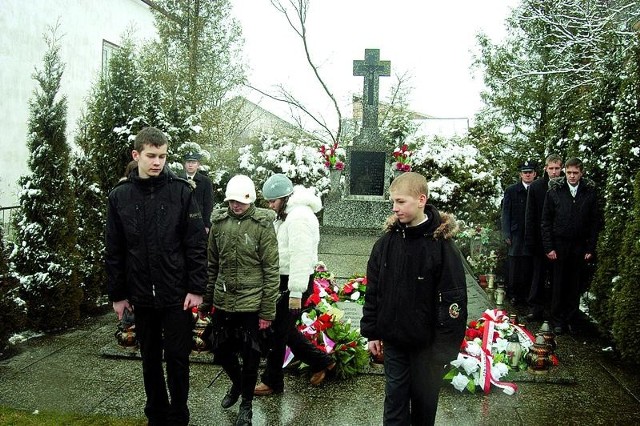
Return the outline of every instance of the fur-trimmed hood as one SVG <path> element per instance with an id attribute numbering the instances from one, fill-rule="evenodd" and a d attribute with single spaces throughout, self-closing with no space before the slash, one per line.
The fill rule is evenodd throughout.
<path id="1" fill-rule="evenodd" d="M 289 197 L 285 210 L 286 213 L 290 213 L 295 207 L 303 205 L 309 207 L 314 213 L 318 213 L 322 208 L 322 201 L 316 194 L 314 188 L 307 188 L 301 185 L 295 185 L 292 193 Z"/>
<path id="2" fill-rule="evenodd" d="M 453 214 L 444 212 L 440 213 L 433 205 L 427 204 L 424 210 L 429 220 L 424 224 L 426 230 L 422 230 L 422 225 L 416 226 L 418 227 L 409 228 L 405 225 L 398 222 L 396 215 L 392 213 L 386 220 L 384 228 L 385 232 L 398 231 L 406 230 L 415 228 L 427 234 L 432 234 L 434 239 L 452 239 L 459 231 L 459 225 L 456 218 Z"/>

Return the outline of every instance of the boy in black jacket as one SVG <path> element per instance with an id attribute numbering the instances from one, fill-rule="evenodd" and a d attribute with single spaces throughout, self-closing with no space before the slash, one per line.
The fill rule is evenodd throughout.
<path id="1" fill-rule="evenodd" d="M 459 252 L 451 238 L 457 229 L 455 218 L 446 214 L 440 215 L 432 205 L 427 205 L 428 189 L 426 179 L 420 174 L 407 172 L 395 179 L 389 188 L 394 212 L 387 222 L 386 233 L 374 244 L 367 268 L 368 285 L 361 323 L 361 334 L 369 339 L 368 347 L 374 356 L 382 354 L 384 341 L 384 367 L 386 380 L 384 408 L 384 425 L 426 425 L 435 423 L 438 398 L 445 365 L 456 356 L 464 335 L 467 316 L 467 297 L 465 276 Z"/>
<path id="2" fill-rule="evenodd" d="M 147 126 L 136 135 L 132 156 L 138 166 L 109 193 L 106 230 L 106 265 L 108 294 L 118 318 L 122 319 L 125 310 L 135 311 L 135 325 L 141 353 L 144 385 L 147 398 L 144 410 L 150 425 L 188 425 L 190 416 L 187 403 L 189 388 L 189 356 L 192 346 L 192 308 L 201 304 L 207 278 L 206 235 L 200 210 L 187 181 L 179 178 L 165 167 L 168 143 L 163 131 Z M 166 382 L 163 368 L 163 355 L 166 362 Z"/>

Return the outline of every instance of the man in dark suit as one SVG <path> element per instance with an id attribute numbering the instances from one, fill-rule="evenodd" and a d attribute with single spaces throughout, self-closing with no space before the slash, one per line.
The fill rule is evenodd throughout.
<path id="1" fill-rule="evenodd" d="M 563 164 L 561 156 L 555 154 L 551 154 L 545 158 L 545 166 L 543 176 L 532 183 L 528 191 L 525 225 L 525 245 L 532 255 L 533 263 L 531 279 L 531 288 L 528 301 L 530 309 L 527 319 L 531 321 L 539 321 L 543 320 L 544 309 L 545 303 L 549 297 L 545 292 L 547 280 L 552 281 L 551 264 L 544 251 L 541 235 L 541 220 L 545 196 L 549 186 L 549 180 L 560 177 Z"/>
<path id="2" fill-rule="evenodd" d="M 567 330 L 571 332 L 575 331 L 575 325 L 579 312 L 582 273 L 588 262 L 592 262 L 594 258 L 599 227 L 599 213 L 596 186 L 594 182 L 583 177 L 583 163 L 578 158 L 570 158 L 565 165 L 565 176 L 551 180 L 545 199 L 541 222 L 541 233 L 543 246 L 547 257 L 553 264 L 553 281 L 551 311 L 551 320 L 556 334 L 560 334 Z"/>
<path id="3" fill-rule="evenodd" d="M 509 269 L 507 287 L 507 293 L 513 305 L 526 301 L 529 295 L 532 260 L 531 252 L 525 248 L 525 217 L 528 189 L 529 185 L 534 181 L 536 174 L 534 164 L 530 161 L 526 161 L 519 166 L 520 174 L 520 182 L 510 186 L 505 191 L 502 207 L 501 223 L 503 237 L 508 247 Z"/>
<path id="4" fill-rule="evenodd" d="M 198 171 L 200 164 L 201 154 L 191 151 L 184 155 L 184 167 L 185 173 L 180 176 L 191 182 L 194 187 L 194 196 L 202 212 L 203 219 L 207 233 L 211 227 L 211 215 L 213 208 L 213 185 L 211 179 L 203 173 Z"/>

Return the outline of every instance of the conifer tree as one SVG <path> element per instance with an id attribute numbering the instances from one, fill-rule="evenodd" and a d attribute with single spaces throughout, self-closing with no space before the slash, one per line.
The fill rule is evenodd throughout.
<path id="1" fill-rule="evenodd" d="M 80 259 L 77 270 L 79 282 L 83 292 L 83 300 L 81 306 L 83 312 L 91 314 L 101 306 L 108 302 L 106 288 L 106 274 L 104 268 L 104 254 L 105 194 L 101 189 L 95 171 L 85 155 L 81 154 L 73 160 L 72 174 L 75 184 L 76 209 L 75 214 L 78 219 L 77 240 L 78 254 Z"/>
<path id="2" fill-rule="evenodd" d="M 622 81 L 620 95 L 615 107 L 613 133 L 606 157 L 609 168 L 604 194 L 605 204 L 604 212 L 605 226 L 599 238 L 597 247 L 598 267 L 591 288 L 594 298 L 590 304 L 590 312 L 598 321 L 604 329 L 610 329 L 613 312 L 610 302 L 612 296 L 619 290 L 615 283 L 621 267 L 621 257 L 622 241 L 620 237 L 623 233 L 633 207 L 633 189 L 630 177 L 640 168 L 640 152 L 636 142 L 640 140 L 640 39 L 637 38 L 627 58 L 626 65 L 621 77 Z"/>
<path id="3" fill-rule="evenodd" d="M 635 194 L 633 208 L 630 217 L 630 221 L 625 230 L 622 247 L 621 266 L 619 279 L 616 283 L 617 291 L 612 297 L 613 317 L 613 333 L 616 346 L 622 358 L 640 365 L 640 358 L 635 344 L 640 338 L 640 330 L 637 325 L 637 320 L 640 316 L 640 300 L 638 296 L 640 292 L 640 172 L 635 175 Z"/>
<path id="4" fill-rule="evenodd" d="M 24 324 L 24 302 L 18 295 L 19 284 L 16 278 L 10 273 L 9 268 L 8 255 L 4 243 L 3 229 L 0 223 L 0 357 L 4 353 L 9 337 L 15 332 L 20 330 Z"/>
<path id="5" fill-rule="evenodd" d="M 138 130 L 149 124 L 144 116 L 144 82 L 137 65 L 133 41 L 126 37 L 109 62 L 108 73 L 100 78 L 92 93 L 87 110 L 86 134 L 78 142 L 88 158 L 99 183 L 100 190 L 106 195 L 117 182 L 123 169 L 131 159 L 132 140 Z"/>
<path id="6" fill-rule="evenodd" d="M 58 329 L 74 325 L 79 319 L 79 307 L 82 296 L 75 270 L 77 256 L 76 247 L 76 228 L 73 189 L 69 174 L 70 160 L 70 148 L 65 138 L 67 106 L 66 97 L 58 94 L 64 66 L 60 58 L 58 40 L 53 29 L 45 38 L 48 47 L 43 60 L 42 68 L 36 70 L 33 77 L 38 83 L 30 103 L 28 146 L 30 153 L 28 161 L 30 173 L 20 178 L 19 209 L 15 225 L 17 241 L 11 260 L 14 265 L 21 284 L 21 293 L 27 305 L 28 318 L 31 326 L 43 330 Z"/>

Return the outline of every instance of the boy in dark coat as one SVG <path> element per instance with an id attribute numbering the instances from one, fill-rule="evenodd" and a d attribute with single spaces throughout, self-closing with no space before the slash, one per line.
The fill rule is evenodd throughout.
<path id="1" fill-rule="evenodd" d="M 387 232 L 374 244 L 367 268 L 368 284 L 361 323 L 361 334 L 369 340 L 368 346 L 374 357 L 382 354 L 384 341 L 384 367 L 386 380 L 384 407 L 384 425 L 428 425 L 434 423 L 437 409 L 438 397 L 445 365 L 457 355 L 464 334 L 467 316 L 467 301 L 466 282 L 460 254 L 451 238 L 458 227 L 453 216 L 439 213 L 432 205 L 427 205 L 428 189 L 426 179 L 420 174 L 407 172 L 395 179 L 389 187 L 394 213 L 387 222 Z"/>
<path id="2" fill-rule="evenodd" d="M 144 384 L 147 399 L 144 411 L 151 425 L 186 425 L 190 422 L 187 403 L 189 388 L 189 356 L 192 346 L 192 317 L 191 308 L 200 305 L 206 284 L 206 235 L 200 211 L 193 197 L 190 185 L 165 167 L 168 141 L 165 135 L 156 128 L 146 127 L 136 135 L 132 155 L 137 164 L 125 180 L 121 181 L 109 194 L 106 233 L 106 264 L 108 294 L 118 318 L 122 319 L 125 310 L 135 310 L 135 326 L 141 352 Z M 166 362 L 167 382 L 163 370 L 163 355 Z"/>

